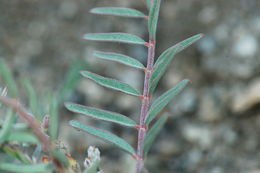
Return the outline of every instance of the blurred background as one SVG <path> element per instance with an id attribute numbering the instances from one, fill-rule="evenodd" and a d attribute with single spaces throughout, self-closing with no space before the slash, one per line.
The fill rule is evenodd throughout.
<path id="1" fill-rule="evenodd" d="M 166 49 L 176 43 L 198 33 L 205 33 L 204 38 L 176 56 L 176 58 L 161 81 L 155 94 L 155 98 L 178 83 L 182 79 L 187 78 L 192 81 L 180 95 L 174 99 L 164 112 L 169 112 L 171 115 L 165 127 L 153 146 L 146 164 L 151 173 L 197 173 L 260 173 L 260 165 L 260 59 L 259 42 L 260 34 L 260 0 L 164 0 L 161 6 L 156 53 L 157 58 Z M 79 62 L 85 65 L 84 69 L 109 77 L 115 78 L 126 82 L 142 91 L 143 73 L 115 63 L 95 59 L 92 55 L 93 50 L 110 51 L 127 54 L 146 64 L 146 47 L 132 45 L 90 42 L 82 39 L 83 34 L 93 32 L 125 32 L 134 34 L 146 39 L 148 35 L 146 22 L 141 19 L 131 19 L 106 16 L 99 16 L 88 13 L 91 8 L 105 6 L 120 6 L 134 8 L 146 13 L 145 0 L 29 0 L 0 0 L 0 57 L 5 59 L 17 80 L 25 76 L 31 79 L 38 93 L 44 94 L 46 89 L 59 90 L 69 67 L 75 62 Z M 132 158 L 114 147 L 88 135 L 77 131 L 68 126 L 68 121 L 73 119 L 112 131 L 132 144 L 136 142 L 136 134 L 130 129 L 104 122 L 100 122 L 71 113 L 62 108 L 60 112 L 60 133 L 59 138 L 65 142 L 72 154 L 81 164 L 86 156 L 88 145 L 98 146 L 101 151 L 102 159 L 102 167 L 107 173 L 127 172 L 133 163 Z M 67 100 L 82 104 L 119 112 L 137 120 L 139 115 L 140 101 L 134 97 L 103 88 L 92 82 L 82 78 L 73 92 Z"/>

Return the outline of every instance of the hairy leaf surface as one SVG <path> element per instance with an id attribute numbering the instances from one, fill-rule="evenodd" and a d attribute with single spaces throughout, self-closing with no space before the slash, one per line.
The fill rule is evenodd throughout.
<path id="1" fill-rule="evenodd" d="M 85 77 L 90 79 L 101 85 L 106 87 L 109 88 L 126 93 L 132 95 L 136 96 L 140 96 L 141 94 L 136 90 L 129 85 L 113 79 L 104 77 L 87 71 L 82 71 L 81 74 Z"/>
<path id="2" fill-rule="evenodd" d="M 135 59 L 128 56 L 116 53 L 107 52 L 103 52 L 97 51 L 92 54 L 98 58 L 102 59 L 109 60 L 121 63 L 125 65 L 126 65 L 137 68 L 142 69 L 144 69 L 145 68 L 143 64 L 140 62 L 136 60 Z"/>
<path id="3" fill-rule="evenodd" d="M 74 121 L 70 121 L 70 125 L 74 127 L 79 130 L 81 130 L 88 133 L 98 137 L 102 139 L 103 140 L 110 142 L 114 144 L 118 147 L 128 152 L 133 155 L 134 153 L 135 155 L 135 150 L 133 149 L 131 145 L 130 145 L 124 140 L 123 139 L 108 132 L 100 129 L 95 128 L 85 125 L 82 124 L 78 122 L 73 120 Z"/>
<path id="4" fill-rule="evenodd" d="M 149 110 L 148 115 L 145 121 L 145 124 L 147 125 L 151 124 L 150 123 L 157 115 L 176 95 L 181 92 L 184 87 L 186 86 L 189 81 L 190 80 L 183 80 L 175 87 L 169 90 L 162 95 L 157 99 L 154 101 Z"/>
<path id="5" fill-rule="evenodd" d="M 106 121 L 108 121 L 131 127 L 135 127 L 137 124 L 136 122 L 129 118 L 121 114 L 113 112 L 102 110 L 90 107 L 79 105 L 71 103 L 66 103 L 65 105 L 67 109 L 73 112 L 81 114 L 94 118 Z"/>
<path id="6" fill-rule="evenodd" d="M 95 8 L 91 9 L 91 11 L 89 12 L 96 14 L 106 15 L 110 15 L 126 17 L 139 17 L 143 18 L 147 16 L 146 15 L 139 11 L 134 9 L 129 8 L 113 7 L 98 7 L 100 8 Z"/>
<path id="7" fill-rule="evenodd" d="M 82 37 L 87 40 L 101 41 L 116 42 L 127 43 L 134 44 L 138 44 L 145 45 L 146 43 L 143 39 L 135 35 L 130 34 L 126 33 L 97 33 L 93 34 L 86 34 Z"/>
<path id="8" fill-rule="evenodd" d="M 183 41 L 169 48 L 161 54 L 157 60 L 154 65 L 154 71 L 151 77 L 150 82 L 150 93 L 154 93 L 153 92 L 157 85 L 159 81 L 167 69 L 167 68 L 173 59 L 174 55 L 175 55 L 189 46 L 198 40 L 203 36 L 202 34 L 198 34 Z"/>

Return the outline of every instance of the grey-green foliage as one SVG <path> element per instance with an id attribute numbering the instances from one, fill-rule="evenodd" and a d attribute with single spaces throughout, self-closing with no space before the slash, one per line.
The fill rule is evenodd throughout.
<path id="1" fill-rule="evenodd" d="M 36 161 L 41 161 L 42 149 L 40 141 L 34 133 L 24 121 L 21 123 L 17 121 L 18 115 L 5 105 L 0 106 L 0 150 L 1 154 L 0 161 L 0 172 L 4 171 L 13 172 L 34 172 L 40 172 L 44 173 L 53 172 L 54 165 L 52 164 L 33 163 Z M 77 71 L 85 69 L 84 63 L 78 61 L 72 64 L 69 71 L 66 75 L 64 82 L 58 91 L 42 95 L 38 93 L 36 88 L 33 85 L 29 78 L 23 78 L 17 82 L 13 77 L 13 75 L 6 62 L 2 59 L 0 59 L 0 77 L 1 87 L 7 87 L 8 92 L 7 97 L 17 97 L 25 93 L 28 100 L 28 108 L 26 104 L 24 108 L 35 117 L 35 122 L 43 120 L 44 115 L 48 114 L 50 117 L 46 133 L 49 135 L 51 140 L 55 141 L 58 137 L 59 120 L 58 113 L 59 108 L 63 105 L 64 100 L 67 99 L 74 90 L 80 78 Z M 53 149 L 48 153 L 66 167 L 68 166 L 68 158 L 58 149 Z M 37 146 L 33 154 L 29 157 L 30 154 L 16 147 L 11 147 L 14 143 L 21 146 Z M 0 96 L 6 96 L 5 91 L 1 90 L 0 92 Z M 18 90 L 17 85 L 22 87 Z M 23 103 L 27 103 L 21 100 L 19 100 Z M 39 128 L 41 128 L 41 124 L 39 123 Z"/>
<path id="2" fill-rule="evenodd" d="M 90 12 L 96 14 L 108 15 L 126 17 L 139 17 L 147 20 L 149 36 L 149 41 L 145 41 L 141 38 L 133 34 L 117 32 L 107 33 L 89 33 L 84 35 L 83 39 L 96 41 L 113 42 L 136 44 L 150 47 L 152 42 L 156 42 L 156 36 L 157 26 L 161 2 L 161 0 L 146 0 L 148 9 L 148 15 L 137 10 L 133 9 L 118 7 L 100 7 L 92 9 Z M 149 94 L 151 95 L 156 88 L 159 81 L 166 71 L 174 56 L 175 55 L 202 37 L 202 34 L 198 34 L 179 43 L 163 52 L 154 65 L 149 83 Z M 73 112 L 85 115 L 94 118 L 132 127 L 136 127 L 136 123 L 128 118 L 116 113 L 110 113 L 93 108 L 72 104 L 66 104 L 67 109 Z M 102 86 L 135 96 L 142 96 L 141 92 L 129 85 L 113 79 L 104 77 L 88 71 L 82 71 L 81 74 L 85 77 L 93 81 Z M 188 80 L 184 80 L 174 88 L 171 89 L 157 99 L 152 104 L 150 108 L 145 122 L 147 126 L 154 120 L 155 120 L 157 116 L 173 98 L 175 96 L 186 86 Z M 129 66 L 139 68 L 146 72 L 146 68 L 138 61 L 126 55 L 110 52 L 103 52 L 97 51 L 93 54 L 98 58 L 118 62 Z M 163 117 L 156 121 L 154 126 L 148 131 L 145 146 L 145 152 L 147 153 L 153 142 L 165 122 L 167 118 Z M 81 124 L 76 121 L 71 121 L 71 125 L 76 128 L 82 130 L 105 140 L 111 141 L 111 135 L 100 129 L 93 128 L 86 125 Z M 116 143 L 117 146 L 133 155 L 136 153 L 122 138 L 115 137 L 116 141 L 121 141 Z"/>

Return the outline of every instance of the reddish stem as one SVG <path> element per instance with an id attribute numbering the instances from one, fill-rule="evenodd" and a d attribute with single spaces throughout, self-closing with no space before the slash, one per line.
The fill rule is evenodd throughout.
<path id="1" fill-rule="evenodd" d="M 141 109 L 140 120 L 138 127 L 138 136 L 137 153 L 136 166 L 135 173 L 140 173 L 143 167 L 144 155 L 143 156 L 144 150 L 144 141 L 146 134 L 147 130 L 147 126 L 145 125 L 145 121 L 150 105 L 151 96 L 149 94 L 149 90 L 150 86 L 149 82 L 152 74 L 154 61 L 155 47 L 155 41 L 151 40 L 149 40 L 148 52 L 147 65 L 145 72 L 144 86 L 143 90 L 142 101 Z"/>
<path id="2" fill-rule="evenodd" d="M 36 120 L 33 116 L 26 111 L 18 101 L 17 99 L 11 99 L 6 97 L 0 96 L 0 102 L 1 102 L 10 107 L 15 111 L 16 111 L 19 116 L 23 119 L 26 120 L 29 126 L 33 131 L 34 133 L 38 138 L 41 142 L 43 146 L 43 151 L 46 151 L 50 149 L 52 145 L 50 140 L 48 136 L 44 133 L 41 131 L 40 126 L 40 122 Z"/>

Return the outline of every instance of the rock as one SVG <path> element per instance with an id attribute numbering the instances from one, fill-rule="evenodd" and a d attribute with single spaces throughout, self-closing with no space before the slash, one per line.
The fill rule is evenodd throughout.
<path id="1" fill-rule="evenodd" d="M 258 50 L 259 45 L 258 44 L 257 37 L 256 39 L 253 35 L 246 33 L 244 33 L 234 40 L 234 44 L 233 45 L 232 50 L 234 54 L 234 55 L 246 58 L 249 58 L 255 56 Z"/>
<path id="2" fill-rule="evenodd" d="M 250 83 L 249 84 L 246 88 L 240 90 L 234 97 L 232 102 L 231 109 L 234 113 L 240 113 L 244 112 L 248 110 L 257 104 L 260 103 L 260 78 L 256 79 Z"/>

